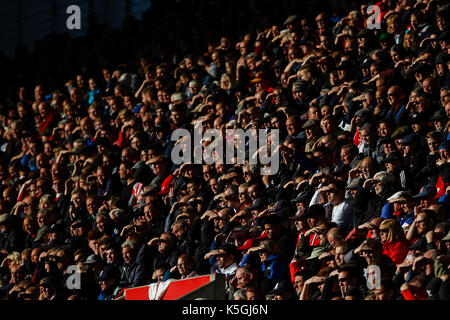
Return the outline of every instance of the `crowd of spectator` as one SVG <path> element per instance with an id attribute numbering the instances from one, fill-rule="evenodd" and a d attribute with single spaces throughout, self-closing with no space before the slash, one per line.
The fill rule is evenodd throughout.
<path id="1" fill-rule="evenodd" d="M 135 69 L 125 64 L 92 66 L 53 86 L 37 82 L 31 87 L 17 85 L 17 95 L 7 95 L 13 106 L 0 111 L 0 181 L 0 299 L 8 300 L 110 300 L 122 297 L 124 289 L 213 273 L 226 275 L 225 297 L 230 300 L 442 300 L 450 299 L 450 187 L 448 142 L 450 121 L 449 3 L 443 0 L 383 0 L 377 3 L 362 1 L 349 4 L 343 14 L 318 8 L 311 17 L 296 11 L 269 26 L 256 26 L 252 32 L 218 38 L 200 54 L 174 52 L 158 60 L 152 55 L 127 53 L 136 63 Z M 279 131 L 279 171 L 273 175 L 261 175 L 262 164 L 238 163 L 195 164 L 192 160 L 177 166 L 170 155 L 178 142 L 171 139 L 174 129 L 193 131 L 198 122 L 204 130 L 266 129 Z M 380 9 L 380 28 L 371 28 L 367 7 L 374 4 Z M 202 139 L 201 148 L 226 143 L 224 139 Z M 75 286 L 70 267 L 75 265 L 80 275 L 81 285 Z"/>

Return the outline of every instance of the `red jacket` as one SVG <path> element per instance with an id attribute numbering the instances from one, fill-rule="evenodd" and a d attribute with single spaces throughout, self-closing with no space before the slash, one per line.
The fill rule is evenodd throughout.
<path id="1" fill-rule="evenodd" d="M 57 113 L 53 111 L 50 111 L 43 120 L 42 118 L 39 124 L 39 135 L 41 135 L 47 128 L 51 128 L 52 125 L 57 121 L 57 117 L 58 117 Z"/>
<path id="2" fill-rule="evenodd" d="M 408 252 L 408 248 L 410 244 L 408 240 L 405 239 L 405 240 L 393 242 L 394 243 L 388 242 L 384 243 L 383 246 L 383 254 L 389 256 L 393 261 L 396 265 L 402 263 L 406 257 L 406 256 Z"/>
<path id="3" fill-rule="evenodd" d="M 401 291 L 402 297 L 403 295 L 404 300 L 426 300 L 427 296 L 428 295 L 423 294 L 419 294 L 415 295 L 412 293 L 410 289 L 406 289 L 406 290 Z"/>

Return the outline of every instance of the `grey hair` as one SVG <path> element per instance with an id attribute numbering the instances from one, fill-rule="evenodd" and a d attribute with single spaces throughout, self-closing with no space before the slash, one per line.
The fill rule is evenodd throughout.
<path id="1" fill-rule="evenodd" d="M 386 171 L 383 171 L 379 172 L 374 175 L 374 179 L 375 179 L 379 178 L 381 182 L 385 185 L 390 185 L 394 184 L 396 180 L 394 175 L 391 173 Z"/>
<path id="2" fill-rule="evenodd" d="M 134 241 L 125 241 L 121 246 L 122 248 L 129 247 L 133 250 L 136 248 L 136 245 Z"/>

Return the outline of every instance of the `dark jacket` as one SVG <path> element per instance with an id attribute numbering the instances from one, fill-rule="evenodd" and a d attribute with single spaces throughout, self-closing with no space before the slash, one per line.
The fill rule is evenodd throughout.
<path id="1" fill-rule="evenodd" d="M 357 213 L 353 216 L 352 227 L 356 227 L 366 222 L 368 222 L 373 218 L 381 216 L 382 209 L 384 205 L 387 201 L 387 198 L 391 196 L 392 192 L 390 190 L 385 192 L 382 196 L 377 195 L 373 192 L 368 191 L 362 188 L 361 188 L 354 200 L 353 204 L 359 209 Z"/>
<path id="2" fill-rule="evenodd" d="M 130 265 L 129 265 L 125 263 L 124 264 L 121 269 L 121 276 L 120 280 L 123 285 L 129 287 L 134 287 L 145 284 L 147 279 L 148 278 L 145 270 L 143 266 L 135 262 L 134 264 Z"/>
<path id="3" fill-rule="evenodd" d="M 20 252 L 23 250 L 24 246 L 24 242 L 25 236 L 22 234 L 24 233 L 14 229 L 9 232 L 0 234 L 0 250 L 6 249 L 9 252 L 17 251 Z"/>

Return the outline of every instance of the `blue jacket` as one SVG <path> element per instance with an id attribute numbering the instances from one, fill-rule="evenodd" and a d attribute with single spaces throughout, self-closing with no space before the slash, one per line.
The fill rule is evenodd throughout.
<path id="1" fill-rule="evenodd" d="M 261 265 L 261 270 L 264 275 L 269 279 L 275 282 L 278 282 L 285 279 L 286 277 L 286 273 L 284 265 L 280 262 L 279 257 L 276 255 L 270 255 Z"/>

